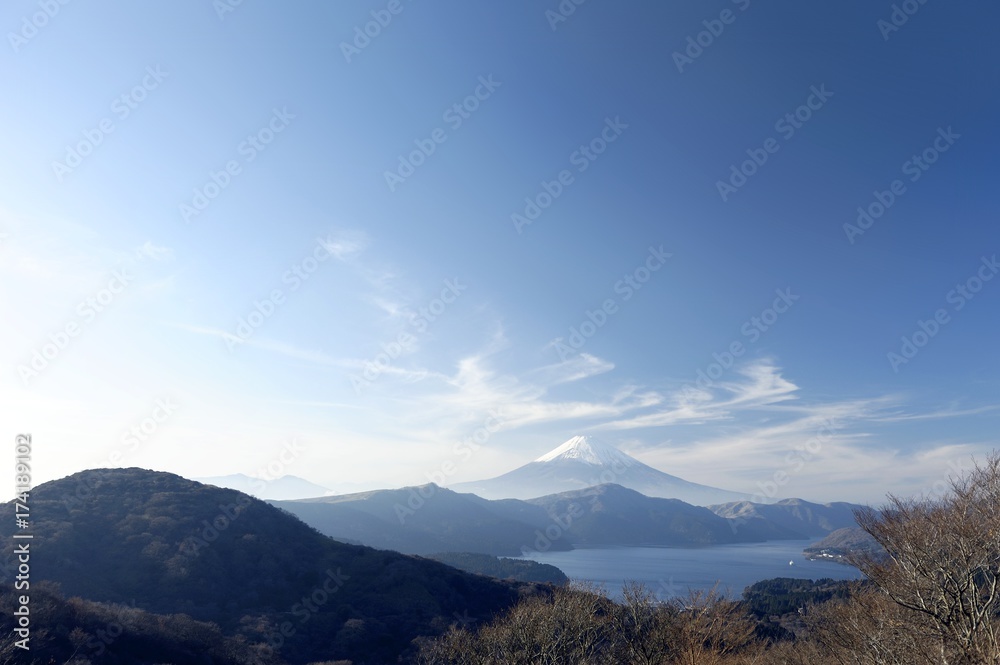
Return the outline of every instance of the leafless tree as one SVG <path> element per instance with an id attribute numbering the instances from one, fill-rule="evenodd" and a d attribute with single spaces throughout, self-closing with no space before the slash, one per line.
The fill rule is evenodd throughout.
<path id="1" fill-rule="evenodd" d="M 758 662 L 764 650 L 764 646 L 755 636 L 755 623 L 738 604 L 725 599 L 715 588 L 709 591 L 691 591 L 687 598 L 677 601 L 679 610 L 671 632 L 671 658 L 668 662 L 680 665 L 716 665 Z"/>
<path id="2" fill-rule="evenodd" d="M 816 645 L 816 652 L 824 654 L 824 662 L 839 665 L 935 665 L 940 662 L 936 655 L 939 646 L 932 632 L 931 620 L 893 603 L 882 591 L 857 588 L 848 600 L 832 601 L 810 608 L 805 618 L 809 639 L 794 644 L 800 657 L 806 657 L 810 650 L 806 642 Z M 816 662 L 816 655 L 807 660 L 787 662 L 804 663 Z"/>
<path id="3" fill-rule="evenodd" d="M 855 555 L 851 560 L 889 598 L 899 606 L 930 620 L 928 626 L 937 642 L 938 662 L 948 665 L 995 665 L 1000 662 L 1000 648 L 997 618 L 1000 585 L 1000 454 L 993 453 L 964 477 L 951 479 L 948 495 L 935 498 L 905 499 L 890 495 L 887 507 L 877 510 L 869 508 L 856 511 L 858 524 L 883 546 L 885 554 L 872 553 Z"/>
<path id="4" fill-rule="evenodd" d="M 659 665 L 666 663 L 671 646 L 672 626 L 677 614 L 676 605 L 660 603 L 653 593 L 640 583 L 628 582 L 624 585 L 622 602 L 612 612 L 611 623 L 616 642 L 617 657 L 620 662 L 632 665 Z"/>
<path id="5" fill-rule="evenodd" d="M 473 633 L 465 629 L 454 628 L 442 638 L 422 650 L 421 659 L 427 665 L 460 665 L 486 663 L 503 663 L 511 665 L 572 664 L 595 664 L 612 663 L 613 637 L 609 630 L 608 618 L 614 603 L 595 590 L 578 588 L 558 588 L 549 596 L 539 595 L 523 600 L 497 620 Z"/>

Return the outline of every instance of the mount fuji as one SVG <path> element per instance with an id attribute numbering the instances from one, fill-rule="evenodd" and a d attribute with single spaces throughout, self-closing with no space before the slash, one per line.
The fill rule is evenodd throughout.
<path id="1" fill-rule="evenodd" d="M 651 497 L 678 499 L 687 503 L 701 506 L 750 500 L 748 495 L 690 482 L 651 467 L 609 445 L 587 436 L 575 436 L 556 448 L 527 464 L 497 477 L 475 482 L 457 483 L 448 487 L 454 491 L 473 493 L 488 499 L 516 498 L 527 499 L 609 483 L 621 485 Z"/>

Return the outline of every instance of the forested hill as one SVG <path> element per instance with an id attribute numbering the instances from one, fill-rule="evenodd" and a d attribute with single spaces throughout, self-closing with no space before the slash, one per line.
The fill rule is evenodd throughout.
<path id="1" fill-rule="evenodd" d="M 281 640 L 280 657 L 290 663 L 349 658 L 357 663 L 395 661 L 416 636 L 440 633 L 458 616 L 484 620 L 511 606 L 519 595 L 536 587 L 468 574 L 434 561 L 335 542 L 280 509 L 236 491 L 207 486 L 169 474 L 131 468 L 86 471 L 36 487 L 29 498 L 32 541 L 31 581 L 57 581 L 64 595 L 121 603 L 161 614 L 184 613 L 197 620 L 215 622 L 226 635 L 238 635 L 249 642 L 275 642 L 276 631 L 287 621 L 293 634 Z M 3 504 L 0 525 L 4 561 L 12 561 L 13 502 Z"/>

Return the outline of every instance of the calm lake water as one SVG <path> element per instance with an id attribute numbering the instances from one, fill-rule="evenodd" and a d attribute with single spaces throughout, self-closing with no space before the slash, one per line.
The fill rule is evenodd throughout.
<path id="1" fill-rule="evenodd" d="M 853 567 L 827 562 L 806 560 L 801 551 L 815 540 L 796 540 L 689 548 L 614 547 L 584 548 L 563 552 L 534 553 L 525 558 L 559 567 L 572 581 L 584 581 L 603 585 L 608 595 L 618 598 L 625 580 L 641 581 L 662 600 L 687 594 L 689 589 L 709 590 L 719 581 L 719 589 L 732 597 L 739 597 L 747 586 L 761 580 L 778 577 L 809 579 L 831 578 L 836 579 L 861 579 L 861 573 Z"/>

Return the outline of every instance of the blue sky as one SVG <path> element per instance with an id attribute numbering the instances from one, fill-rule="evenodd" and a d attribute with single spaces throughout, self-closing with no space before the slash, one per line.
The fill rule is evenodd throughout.
<path id="1" fill-rule="evenodd" d="M 7 433 L 32 432 L 36 483 L 97 466 L 142 466 L 198 476 L 267 470 L 298 475 L 339 490 L 424 483 L 452 461 L 448 483 L 498 475 L 578 434 L 592 434 L 671 474 L 735 490 L 819 499 L 868 500 L 923 490 L 996 446 L 1000 409 L 996 197 L 1000 60 L 992 33 L 1000 7 L 924 3 L 840 2 L 627 2 L 541 3 L 301 2 L 291 6 L 250 0 L 117 6 L 17 0 L 0 9 L 3 30 L 0 168 L 5 371 L 0 379 Z"/>

